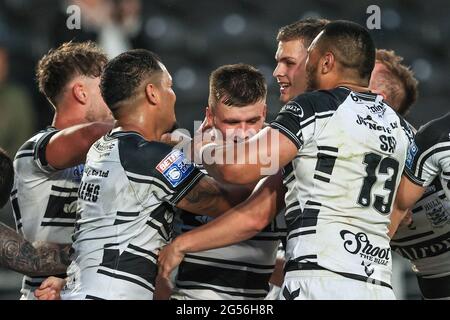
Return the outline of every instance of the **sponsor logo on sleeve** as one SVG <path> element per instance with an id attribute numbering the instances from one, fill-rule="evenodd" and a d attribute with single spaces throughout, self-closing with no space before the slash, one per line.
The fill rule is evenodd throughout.
<path id="1" fill-rule="evenodd" d="M 156 166 L 156 170 L 160 172 L 172 186 L 172 187 L 176 187 L 184 181 L 194 169 L 194 165 L 187 160 L 182 152 L 178 149 L 174 149 Z"/>
<path id="2" fill-rule="evenodd" d="M 304 114 L 304 112 L 302 108 L 298 103 L 294 101 L 291 101 L 281 108 L 280 113 L 290 113 L 295 116 L 302 118 L 303 118 Z"/>
<path id="3" fill-rule="evenodd" d="M 81 164 L 77 166 L 76 166 L 71 169 L 72 171 L 72 178 L 74 182 L 80 183 L 83 175 L 84 170 L 84 166 L 85 165 Z"/>
<path id="4" fill-rule="evenodd" d="M 406 161 L 406 165 L 411 171 L 414 161 L 414 159 L 419 149 L 418 148 L 414 141 L 410 144 L 408 151 Z"/>

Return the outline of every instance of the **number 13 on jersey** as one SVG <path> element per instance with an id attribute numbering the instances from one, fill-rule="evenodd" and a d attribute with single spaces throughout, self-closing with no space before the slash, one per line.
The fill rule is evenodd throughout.
<path id="1" fill-rule="evenodd" d="M 360 205 L 364 207 L 368 207 L 372 205 L 376 210 L 382 214 L 389 214 L 390 212 L 398 174 L 399 162 L 391 157 L 383 157 L 375 153 L 367 153 L 364 158 L 363 163 L 366 167 L 365 170 L 367 174 L 363 181 L 363 183 L 357 202 Z M 391 176 L 386 179 L 383 188 L 388 191 L 388 196 L 382 196 L 376 193 L 376 190 L 372 190 L 377 180 L 381 179 L 390 174 L 390 168 L 392 172 Z M 372 198 L 372 191 L 374 196 Z"/>

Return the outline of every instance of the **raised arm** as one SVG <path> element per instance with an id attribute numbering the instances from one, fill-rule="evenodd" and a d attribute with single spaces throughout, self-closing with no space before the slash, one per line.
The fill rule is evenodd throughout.
<path id="1" fill-rule="evenodd" d="M 70 244 L 58 244 L 42 242 L 38 243 L 34 246 L 15 231 L 4 224 L 0 223 L 0 266 L 4 267 L 29 276 L 40 276 L 52 274 L 64 274 L 69 263 L 69 256 Z"/>
<path id="2" fill-rule="evenodd" d="M 210 175 L 219 181 L 236 184 L 246 184 L 258 181 L 261 177 L 275 174 L 283 167 L 293 160 L 297 153 L 298 147 L 295 143 L 284 134 L 281 134 L 277 129 L 266 127 L 253 137 L 245 142 L 239 143 L 233 143 L 222 145 L 211 143 L 203 147 L 201 153 L 203 164 Z"/>
<path id="3" fill-rule="evenodd" d="M 56 169 L 63 169 L 75 166 L 84 162 L 87 153 L 92 144 L 102 136 L 112 129 L 113 123 L 94 122 L 94 123 L 83 124 L 70 127 L 62 130 L 52 136 L 45 147 L 45 161 L 52 167 Z"/>
<path id="4" fill-rule="evenodd" d="M 331 111 L 327 108 L 328 103 L 324 103 L 330 96 L 320 92 L 314 92 L 299 96 L 282 107 L 275 120 L 271 122 L 270 127 L 266 127 L 250 139 L 241 143 L 228 143 L 221 146 L 214 142 L 204 145 L 200 152 L 202 161 L 209 174 L 220 181 L 237 184 L 244 184 L 257 181 L 263 176 L 273 175 L 295 158 L 303 146 L 314 140 L 316 129 L 319 124 L 316 123 L 318 111 Z"/>
<path id="5" fill-rule="evenodd" d="M 175 267 L 183 260 L 185 254 L 192 252 L 202 251 L 216 248 L 226 246 L 243 241 L 252 237 L 266 227 L 284 205 L 284 198 L 285 190 L 282 184 L 282 179 L 280 174 L 264 178 L 258 185 L 253 193 L 246 201 L 235 207 L 216 219 L 200 227 L 179 236 L 169 245 L 163 248 L 159 255 L 160 272 L 162 276 L 167 278 Z"/>

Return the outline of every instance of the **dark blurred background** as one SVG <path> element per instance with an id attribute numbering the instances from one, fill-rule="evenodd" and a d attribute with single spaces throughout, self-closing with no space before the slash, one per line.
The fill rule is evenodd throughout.
<path id="1" fill-rule="evenodd" d="M 381 29 L 370 31 L 379 48 L 394 49 L 414 71 L 420 83 L 420 97 L 407 119 L 416 127 L 447 112 L 450 95 L 450 21 L 448 17 L 450 2 L 434 0 L 409 0 L 385 1 L 279 0 L 273 1 L 251 0 L 200 0 L 196 1 L 168 0 L 80 0 L 74 1 L 38 0 L 0 0 L 0 145 L 13 155 L 21 144 L 36 131 L 51 123 L 52 108 L 36 88 L 34 70 L 36 63 L 49 49 L 69 40 L 95 40 L 113 57 L 130 48 L 146 48 L 158 53 L 173 76 L 175 91 L 177 95 L 177 116 L 180 126 L 193 131 L 193 120 L 202 120 L 208 96 L 208 74 L 220 65 L 241 62 L 252 64 L 264 73 L 269 86 L 268 104 L 270 121 L 281 107 L 278 98 L 279 88 L 271 75 L 275 64 L 274 57 L 277 45 L 275 38 L 280 27 L 305 17 L 321 17 L 331 19 L 349 19 L 364 25 L 370 15 L 366 11 L 369 5 L 378 5 L 381 10 Z M 395 261 L 394 285 L 399 298 L 412 299 L 418 298 L 417 286 L 406 262 L 397 257 Z M 15 299 L 19 296 L 17 288 L 20 284 L 20 275 L 0 269 L 0 299 Z M 67 12 L 68 6 L 76 4 L 81 10 L 81 29 L 68 30 L 66 23 L 72 11 Z M 0 220 L 13 224 L 11 211 L 9 206 L 0 212 Z"/>

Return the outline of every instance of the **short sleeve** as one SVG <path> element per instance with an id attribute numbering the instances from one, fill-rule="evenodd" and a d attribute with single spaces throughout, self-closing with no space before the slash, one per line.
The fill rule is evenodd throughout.
<path id="1" fill-rule="evenodd" d="M 284 105 L 279 112 L 275 120 L 271 122 L 270 127 L 278 130 L 290 139 L 296 146 L 300 150 L 306 144 L 312 141 L 318 128 L 326 124 L 329 118 L 333 116 L 338 107 L 343 103 L 349 94 L 349 89 L 337 88 L 332 90 L 322 90 L 306 93 L 298 96 L 293 100 Z"/>
<path id="2" fill-rule="evenodd" d="M 281 108 L 275 120 L 271 122 L 270 126 L 273 128 L 278 130 L 292 141 L 296 145 L 297 149 L 301 149 L 306 141 L 314 135 L 315 119 L 314 112 L 311 107 L 307 103 L 300 104 L 302 99 L 298 99 L 299 101 L 294 100 L 289 102 Z"/>
<path id="3" fill-rule="evenodd" d="M 122 139 L 119 146 L 120 160 L 125 172 L 135 191 L 142 202 L 145 202 L 148 198 L 149 194 L 153 194 L 159 199 L 172 205 L 176 205 L 201 179 L 204 175 L 194 163 L 189 162 L 181 150 L 173 148 L 170 146 L 159 142 L 137 141 L 133 139 Z"/>
<path id="4" fill-rule="evenodd" d="M 450 144 L 446 147 L 440 146 L 441 133 L 436 131 L 436 129 L 433 123 L 423 126 L 419 131 L 418 131 L 408 149 L 405 168 L 405 173 L 410 180 L 416 184 L 425 187 L 431 184 L 441 171 L 440 166 L 440 157 L 450 154 Z"/>
<path id="5" fill-rule="evenodd" d="M 43 134 L 39 138 L 36 143 L 34 147 L 34 161 L 39 168 L 41 170 L 47 173 L 51 173 L 56 171 L 59 169 L 54 168 L 48 164 L 46 157 L 46 149 L 49 142 L 52 137 L 60 131 L 54 128 L 50 128 Z"/>

